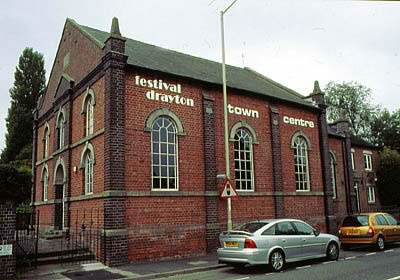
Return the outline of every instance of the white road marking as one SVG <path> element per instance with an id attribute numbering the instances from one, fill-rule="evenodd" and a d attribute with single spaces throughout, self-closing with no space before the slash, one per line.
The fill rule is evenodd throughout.
<path id="1" fill-rule="evenodd" d="M 391 250 L 387 250 L 383 252 L 385 253 L 392 252 L 395 250 L 392 249 Z"/>
<path id="2" fill-rule="evenodd" d="M 400 276 L 398 276 L 388 279 L 385 280 L 395 280 L 400 279 Z"/>
<path id="3" fill-rule="evenodd" d="M 243 277 L 245 278 L 234 279 L 237 280 L 243 280 L 251 278 L 249 277 Z"/>
<path id="4" fill-rule="evenodd" d="M 354 259 L 356 258 L 356 256 L 353 256 L 345 258 L 345 260 Z"/>
<path id="5" fill-rule="evenodd" d="M 296 269 L 303 269 L 311 267 L 311 265 L 307 265 L 307 266 L 296 267 Z"/>
<path id="6" fill-rule="evenodd" d="M 323 262 L 323 264 L 327 264 L 334 263 L 337 261 L 325 261 L 327 262 Z"/>
<path id="7" fill-rule="evenodd" d="M 266 276 L 276 274 L 274 273 L 267 273 L 265 274 Z"/>
<path id="8" fill-rule="evenodd" d="M 374 253 L 370 253 L 366 254 L 366 256 L 375 255 L 376 255 L 376 252 L 372 252 Z"/>

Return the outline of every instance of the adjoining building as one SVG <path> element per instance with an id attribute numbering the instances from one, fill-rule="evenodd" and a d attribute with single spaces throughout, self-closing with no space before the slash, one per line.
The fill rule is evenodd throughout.
<path id="1" fill-rule="evenodd" d="M 226 229 L 226 202 L 219 197 L 223 182 L 216 175 L 225 173 L 222 80 L 220 63 L 184 54 L 122 37 L 117 19 L 113 20 L 110 33 L 97 30 L 67 19 L 64 28 L 45 94 L 39 98 L 34 127 L 34 167 L 32 199 L 34 206 L 39 209 L 42 229 L 66 231 L 75 226 L 73 221 L 85 218 L 81 211 L 96 209 L 101 221 L 94 226 L 101 227 L 103 234 L 104 263 L 115 265 L 137 260 L 169 258 L 203 254 L 217 249 L 219 232 Z M 376 147 L 350 138 L 347 121 L 327 125 L 325 98 L 316 81 L 312 94 L 306 97 L 250 69 L 227 66 L 229 138 L 232 177 L 240 197 L 232 201 L 232 215 L 234 225 L 253 219 L 281 217 L 302 218 L 320 230 L 336 233 L 338 224 L 345 214 L 379 208 L 379 200 L 375 191 L 375 168 L 378 164 Z"/>

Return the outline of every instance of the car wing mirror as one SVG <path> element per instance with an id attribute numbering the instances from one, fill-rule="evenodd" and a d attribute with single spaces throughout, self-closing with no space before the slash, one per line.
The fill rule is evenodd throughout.
<path id="1" fill-rule="evenodd" d="M 314 231 L 314 235 L 317 236 L 321 233 L 319 231 L 315 229 Z"/>

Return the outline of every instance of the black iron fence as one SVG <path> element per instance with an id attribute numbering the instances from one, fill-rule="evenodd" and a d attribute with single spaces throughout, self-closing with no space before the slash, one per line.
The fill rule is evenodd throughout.
<path id="1" fill-rule="evenodd" d="M 16 217 L 15 246 L 17 271 L 20 272 L 24 272 L 37 266 L 38 249 L 39 233 L 39 211 L 36 211 L 36 218 L 34 213 L 17 213 Z"/>

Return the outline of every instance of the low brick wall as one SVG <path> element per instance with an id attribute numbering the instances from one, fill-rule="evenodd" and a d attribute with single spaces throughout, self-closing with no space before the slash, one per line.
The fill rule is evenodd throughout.
<path id="1" fill-rule="evenodd" d="M 0 279 L 13 279 L 16 275 L 16 261 L 14 243 L 14 237 L 16 226 L 16 216 L 15 209 L 13 203 L 9 202 L 4 202 L 0 201 Z M 11 244 L 13 253 L 12 255 L 7 255 L 7 248 L 8 250 Z"/>

